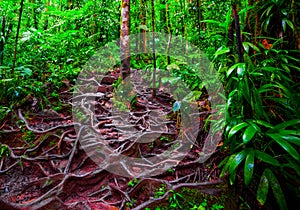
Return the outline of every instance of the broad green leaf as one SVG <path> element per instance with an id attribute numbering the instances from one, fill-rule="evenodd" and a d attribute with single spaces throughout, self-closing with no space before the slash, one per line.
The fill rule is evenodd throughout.
<path id="1" fill-rule="evenodd" d="M 235 64 L 228 69 L 226 75 L 228 78 L 232 72 L 239 66 L 239 63 L 238 63 L 236 64 Z"/>
<path id="2" fill-rule="evenodd" d="M 260 120 L 256 120 L 256 122 L 255 120 L 256 124 L 258 124 L 268 128 L 271 128 L 272 130 L 273 126 L 267 122 Z"/>
<path id="3" fill-rule="evenodd" d="M 281 130 L 278 132 L 282 135 L 300 135 L 300 131 L 298 130 Z"/>
<path id="4" fill-rule="evenodd" d="M 223 54 L 230 52 L 230 49 L 227 47 L 223 47 L 223 46 L 219 48 L 214 55 L 216 57 Z"/>
<path id="5" fill-rule="evenodd" d="M 262 152 L 258 150 L 255 150 L 255 157 L 260 160 L 266 163 L 276 166 L 280 166 L 280 163 L 273 157 L 266 153 Z"/>
<path id="6" fill-rule="evenodd" d="M 274 6 L 272 3 L 267 9 L 266 12 L 266 16 L 269 16 L 270 11 L 271 11 Z"/>
<path id="7" fill-rule="evenodd" d="M 243 77 L 244 74 L 246 70 L 245 69 L 245 63 L 239 63 L 238 67 L 237 68 L 237 74 L 239 77 Z"/>
<path id="8" fill-rule="evenodd" d="M 262 86 L 258 89 L 257 89 L 259 93 L 263 93 L 268 91 L 272 91 L 276 88 L 278 88 L 278 86 L 274 84 L 266 84 Z"/>
<path id="9" fill-rule="evenodd" d="M 253 127 L 255 128 L 256 132 L 257 132 L 261 133 L 261 129 L 260 128 L 254 121 L 255 120 L 248 120 L 247 122 Z"/>
<path id="10" fill-rule="evenodd" d="M 260 49 L 256 46 L 253 44 L 249 42 L 244 42 L 242 43 L 244 48 L 246 52 L 249 52 L 249 47 L 250 47 L 256 51 L 256 52 L 260 52 Z"/>
<path id="11" fill-rule="evenodd" d="M 233 172 L 229 174 L 229 177 L 230 185 L 233 185 L 235 181 L 236 177 L 236 170 L 233 171 Z"/>
<path id="12" fill-rule="evenodd" d="M 232 10 L 228 10 L 226 16 L 225 26 L 225 30 L 228 31 L 229 27 L 229 25 L 230 25 L 232 21 L 231 20 L 231 16 Z"/>
<path id="13" fill-rule="evenodd" d="M 298 145 L 296 146 L 300 146 L 300 136 L 287 135 L 283 135 L 282 138 L 285 140 L 290 141 L 288 142 Z"/>
<path id="14" fill-rule="evenodd" d="M 300 154 L 298 152 L 291 144 L 284 140 L 280 134 L 274 134 L 266 133 L 266 134 L 278 143 L 283 149 L 287 151 L 289 155 L 290 155 L 296 160 L 299 162 L 300 162 Z"/>
<path id="15" fill-rule="evenodd" d="M 235 155 L 234 153 L 233 155 L 232 155 L 228 157 L 227 157 L 222 161 L 221 162 L 218 167 L 223 167 L 221 173 L 220 172 L 220 177 L 223 177 L 228 170 L 229 167 L 232 160 L 234 159 Z"/>
<path id="16" fill-rule="evenodd" d="M 239 124 L 238 124 L 231 128 L 231 129 L 228 135 L 228 138 L 230 138 L 234 135 L 240 130 L 249 125 L 247 122 L 243 122 Z"/>
<path id="17" fill-rule="evenodd" d="M 246 99 L 249 104 L 251 104 L 251 92 L 249 88 L 248 78 L 245 76 L 240 82 L 240 84 L 243 86 L 239 89 L 242 90 L 243 95 L 245 99 Z"/>
<path id="18" fill-rule="evenodd" d="M 243 139 L 243 144 L 246 144 L 253 138 L 257 131 L 256 128 L 251 125 L 249 125 L 244 132 L 242 139 Z"/>
<path id="19" fill-rule="evenodd" d="M 287 24 L 289 25 L 292 30 L 295 30 L 294 25 L 292 21 L 287 19 L 284 19 Z"/>
<path id="20" fill-rule="evenodd" d="M 242 43 L 244 48 L 247 53 L 249 53 L 249 42 L 244 42 Z"/>
<path id="21" fill-rule="evenodd" d="M 267 171 L 266 175 L 268 179 L 273 192 L 274 196 L 276 199 L 278 206 L 279 204 L 279 209 L 284 210 L 288 209 L 286 202 L 286 200 L 283 192 L 277 179 L 274 174 L 273 174 L 271 170 L 267 170 Z"/>
<path id="22" fill-rule="evenodd" d="M 283 18 L 282 21 L 282 27 L 284 32 L 286 32 L 286 23 L 287 23 L 285 18 Z"/>
<path id="23" fill-rule="evenodd" d="M 294 124 L 297 128 L 298 127 L 300 126 L 300 119 L 292 119 L 294 120 L 287 121 L 279 124 L 275 126 L 274 126 L 273 130 L 278 130 L 286 128 L 290 126 L 294 126 Z"/>
<path id="24" fill-rule="evenodd" d="M 259 119 L 260 117 L 261 119 L 263 115 L 264 117 L 264 113 L 262 101 L 260 94 L 255 87 L 253 88 L 252 89 L 253 93 L 252 91 L 253 97 L 251 99 L 252 107 L 254 107 L 254 111 L 255 117 Z M 256 124 L 255 125 L 258 127 Z M 267 117 L 266 119 L 268 119 Z"/>
<path id="25" fill-rule="evenodd" d="M 262 205 L 264 205 L 266 201 L 269 188 L 269 183 L 268 179 L 266 175 L 266 170 L 269 170 L 267 169 L 266 168 L 262 175 L 260 179 L 260 182 L 258 186 L 257 194 L 257 198 L 258 202 Z"/>
<path id="26" fill-rule="evenodd" d="M 244 168 L 244 181 L 246 186 L 248 186 L 249 185 L 252 178 L 254 169 L 254 165 L 255 153 L 253 149 L 250 149 L 250 150 L 246 157 Z"/>
<path id="27" fill-rule="evenodd" d="M 228 160 L 230 157 L 231 156 L 227 156 L 226 158 L 222 160 L 218 166 L 220 168 L 225 165 L 228 161 Z"/>
<path id="28" fill-rule="evenodd" d="M 229 173 L 229 174 L 233 173 L 245 158 L 248 151 L 246 150 L 242 150 L 241 152 L 237 153 L 233 159 L 230 163 L 229 170 L 228 169 Z"/>
<path id="29" fill-rule="evenodd" d="M 230 119 L 230 122 L 226 125 L 225 132 L 226 136 L 227 136 L 229 132 L 239 121 L 236 119 Z"/>
<path id="30" fill-rule="evenodd" d="M 255 45 L 251 43 L 249 43 L 249 46 L 253 48 L 256 52 L 260 52 L 260 49 Z"/>

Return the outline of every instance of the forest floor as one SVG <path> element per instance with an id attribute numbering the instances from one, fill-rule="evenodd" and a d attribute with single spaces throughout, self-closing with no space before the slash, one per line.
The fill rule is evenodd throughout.
<path id="1" fill-rule="evenodd" d="M 78 132 L 83 132 L 82 136 L 89 136 L 81 129 L 84 125 L 73 121 L 72 110 L 72 101 L 73 95 L 70 89 L 65 89 L 60 94 L 60 101 L 64 103 L 64 108 L 58 112 L 51 109 L 45 110 L 36 110 L 34 100 L 29 98 L 30 103 L 22 106 L 8 117 L 0 127 L 0 135 L 1 143 L 8 146 L 6 154 L 0 159 L 0 209 L 105 209 L 232 209 L 237 209 L 236 194 L 224 179 L 219 178 L 220 170 L 217 166 L 226 155 L 226 151 L 217 148 L 214 154 L 203 163 L 199 162 L 199 155 L 202 149 L 207 133 L 203 128 L 205 119 L 209 116 L 209 110 L 204 97 L 201 104 L 201 113 L 198 117 L 201 132 L 197 133 L 197 139 L 184 159 L 179 161 L 177 165 L 156 176 L 132 178 L 120 176 L 110 172 L 97 164 L 92 159 L 87 153 L 79 137 Z M 176 138 L 178 134 L 177 126 L 178 120 L 172 111 L 174 100 L 171 95 L 158 89 L 156 99 L 151 98 L 152 90 L 146 88 L 141 90 L 137 93 L 135 106 L 126 105 L 130 110 L 126 117 L 112 114 L 113 83 L 117 80 L 118 70 L 111 72 L 102 80 L 98 89 L 99 97 L 95 97 L 95 112 L 98 123 L 94 127 L 96 131 L 100 133 L 114 150 L 131 157 L 148 157 L 162 153 L 163 150 L 178 144 Z M 130 138 L 124 138 L 124 130 L 116 128 L 116 120 L 128 122 L 141 132 L 145 129 L 152 131 L 157 127 L 161 130 L 161 135 L 151 143 L 141 144 Z M 167 123 L 163 124 L 156 119 L 149 120 L 149 112 L 160 114 L 169 114 L 170 118 Z M 131 76 L 135 87 L 143 83 L 140 71 L 134 71 Z M 124 167 L 116 170 L 127 170 L 129 175 L 132 171 Z M 104 157 L 105 160 L 112 157 Z"/>

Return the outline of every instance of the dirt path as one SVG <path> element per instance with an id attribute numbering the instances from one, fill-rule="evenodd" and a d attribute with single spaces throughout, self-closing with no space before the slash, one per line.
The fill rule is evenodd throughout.
<path id="1" fill-rule="evenodd" d="M 78 121 L 74 122 L 70 110 L 60 113 L 50 110 L 37 113 L 31 113 L 25 108 L 17 110 L 18 118 L 3 124 L 0 133 L 1 143 L 8 145 L 9 155 L 0 160 L 0 209 L 143 209 L 152 207 L 168 201 L 169 196 L 184 188 L 197 189 L 206 194 L 217 195 L 227 193 L 226 183 L 218 178 L 220 172 L 216 165 L 222 160 L 222 154 L 218 151 L 204 163 L 199 163 L 199 154 L 202 149 L 206 133 L 203 129 L 203 120 L 208 116 L 209 112 L 203 105 L 202 114 L 197 117 L 202 132 L 196 134 L 197 140 L 192 146 L 187 156 L 174 167 L 170 168 L 163 173 L 153 177 L 133 179 L 116 175 L 104 169 L 109 165 L 99 167 L 86 152 L 86 147 L 92 146 L 94 142 L 90 138 L 84 145 L 79 137 L 86 137 L 89 133 Z M 125 108 L 130 109 L 126 115 L 113 111 L 113 101 L 116 94 L 112 94 L 112 85 L 116 79 L 119 72 L 112 72 L 102 80 L 101 84 L 98 88 L 98 95 L 93 98 L 97 123 L 91 126 L 114 150 L 131 157 L 148 157 L 159 154 L 164 150 L 178 145 L 177 138 L 179 134 L 177 116 L 171 111 L 174 100 L 171 95 L 161 90 L 157 91 L 156 100 L 151 97 L 151 89 L 137 88 L 143 84 L 141 72 L 135 71 L 132 75 L 135 82 L 134 87 L 140 91 L 134 95 L 135 103 L 124 102 Z M 141 132 L 146 131 L 151 131 L 160 135 L 150 143 L 140 143 L 136 141 L 134 135 L 128 137 L 124 121 L 131 124 L 134 128 Z M 65 94 L 62 100 L 71 104 L 71 94 Z M 168 122 L 161 122 L 158 117 L 163 114 L 169 117 Z M 20 129 L 18 120 L 22 120 L 24 126 Z M 128 174 L 133 173 L 134 169 L 127 169 Z M 111 157 L 103 156 L 101 161 Z M 151 111 L 153 117 L 148 117 Z M 162 194 L 157 195 L 162 189 Z M 120 165 L 116 167 L 124 167 Z"/>

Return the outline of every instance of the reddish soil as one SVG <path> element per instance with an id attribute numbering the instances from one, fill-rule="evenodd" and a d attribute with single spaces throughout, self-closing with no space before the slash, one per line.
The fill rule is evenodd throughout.
<path id="1" fill-rule="evenodd" d="M 73 122 L 70 110 L 70 106 L 59 113 L 52 110 L 37 111 L 32 112 L 30 107 L 24 106 L 8 117 L 1 127 L 0 134 L 1 143 L 7 145 L 9 149 L 9 155 L 0 159 L 0 209 L 79 209 L 143 209 L 147 207 L 152 208 L 156 205 L 166 200 L 163 196 L 159 198 L 154 198 L 155 193 L 162 183 L 166 185 L 166 196 L 171 190 L 175 190 L 185 186 L 198 189 L 205 193 L 213 194 L 226 193 L 227 184 L 219 178 L 220 171 L 216 165 L 225 157 L 219 149 L 204 163 L 199 163 L 199 153 L 202 149 L 207 132 L 202 131 L 197 134 L 197 140 L 186 157 L 171 169 L 157 176 L 145 178 L 140 178 L 136 181 L 132 178 L 122 177 L 109 172 L 99 167 L 86 153 L 81 144 L 79 144 L 76 132 L 81 125 Z M 142 155 L 158 154 L 164 149 L 170 147 L 178 135 L 178 130 L 176 126 L 177 115 L 172 112 L 172 105 L 174 101 L 171 95 L 159 90 L 155 99 L 151 97 L 152 89 L 145 89 L 136 95 L 137 97 L 134 107 L 130 104 L 125 104 L 131 111 L 131 123 L 135 125 L 137 129 L 148 129 L 149 121 L 146 117 L 147 111 L 157 110 L 170 114 L 170 119 L 166 127 L 169 134 L 159 138 L 151 144 L 142 144 L 138 143 L 129 146 L 128 142 L 122 138 L 111 124 L 112 120 L 111 116 L 112 84 L 116 80 L 118 72 L 111 72 L 111 75 L 106 76 L 99 87 L 97 92 L 105 94 L 103 98 L 96 98 L 95 112 L 99 119 L 97 130 L 109 140 L 111 140 L 111 147 L 117 149 L 121 147 L 124 154 L 135 157 Z M 203 130 L 203 121 L 209 114 L 208 106 L 203 98 L 201 111 L 208 114 L 199 116 L 200 124 L 199 130 Z M 64 92 L 61 96 L 61 101 L 71 102 L 72 94 Z M 138 81 L 139 74 L 133 73 L 134 81 Z"/>

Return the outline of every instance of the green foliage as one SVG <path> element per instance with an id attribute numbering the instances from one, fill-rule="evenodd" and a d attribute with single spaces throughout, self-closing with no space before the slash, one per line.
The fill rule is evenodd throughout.
<path id="1" fill-rule="evenodd" d="M 30 131 L 24 131 L 22 137 L 26 144 L 27 144 L 31 147 L 32 147 L 36 146 L 34 145 L 34 141 L 36 138 L 36 136 L 33 131 L 29 130 Z"/>
<path id="2" fill-rule="evenodd" d="M 11 108 L 22 105 L 24 99 L 29 95 L 34 96 L 39 98 L 40 107 L 47 102 L 48 93 L 45 89 L 50 89 L 49 94 L 53 90 L 59 92 L 64 88 L 67 81 L 73 84 L 80 71 L 82 66 L 95 52 L 97 48 L 118 37 L 119 29 L 111 26 L 118 25 L 118 2 L 107 4 L 106 2 L 88 1 L 69 6 L 65 6 L 62 2 L 55 0 L 48 5 L 39 0 L 31 2 L 25 2 L 23 9 L 23 15 L 21 23 L 20 36 L 17 48 L 17 59 L 14 74 L 11 74 L 11 70 L 15 41 L 19 5 L 18 1 L 5 0 L 1 2 L 0 11 L 0 41 L 0 55 L 4 55 L 0 61 L 0 99 L 0 107 L 7 107 Z"/>
<path id="3" fill-rule="evenodd" d="M 156 198 L 163 196 L 166 192 L 167 189 L 165 184 L 161 184 L 159 188 L 156 189 L 154 196 Z"/>
<path id="4" fill-rule="evenodd" d="M 140 181 L 136 178 L 134 179 L 129 181 L 128 184 L 129 187 L 133 187 Z"/>
<path id="5" fill-rule="evenodd" d="M 10 152 L 8 146 L 0 143 L 0 159 L 6 156 L 9 156 Z"/>
<path id="6" fill-rule="evenodd" d="M 159 210 L 176 209 L 180 209 L 201 210 L 208 210 L 208 209 L 212 210 L 217 210 L 224 209 L 224 205 L 223 205 L 225 201 L 223 196 L 221 195 L 216 196 L 212 195 L 204 194 L 197 190 L 184 187 L 178 191 L 169 190 L 169 194 L 168 199 L 168 204 L 166 205 L 160 205 L 155 208 L 155 209 Z M 163 194 L 159 196 L 159 197 L 165 194 L 166 190 L 164 186 L 157 189 Z"/>
<path id="7" fill-rule="evenodd" d="M 299 75 L 299 59 L 296 55 L 294 50 L 288 50 L 282 49 L 283 39 L 274 39 L 270 37 L 262 37 L 261 40 L 266 38 L 273 41 L 271 49 L 267 49 L 261 45 L 257 46 L 247 41 L 243 42 L 244 52 L 244 63 L 236 63 L 236 54 L 230 59 L 223 59 L 232 53 L 232 48 L 224 45 L 216 51 L 214 61 L 216 64 L 220 65 L 219 72 L 224 82 L 227 100 L 226 109 L 227 114 L 224 147 L 229 146 L 231 154 L 218 165 L 222 168 L 221 176 L 223 176 L 228 172 L 230 183 L 234 185 L 237 173 L 243 172 L 245 186 L 256 184 L 252 181 L 258 176 L 260 180 L 258 187 L 257 197 L 260 204 L 264 205 L 266 201 L 269 187 L 270 186 L 280 208 L 285 210 L 287 206 L 282 188 L 282 179 L 277 178 L 280 174 L 277 172 L 283 172 L 288 177 L 293 177 L 293 182 L 300 183 L 299 169 L 300 163 L 299 144 L 300 140 L 299 129 L 299 102 L 298 98 L 299 86 L 295 82 L 300 77 L 293 77 L 292 72 L 297 72 L 296 75 Z M 285 172 L 284 167 L 290 167 L 291 165 L 296 166 L 291 170 Z M 208 23 L 217 23 L 213 21 L 204 21 Z M 258 53 L 250 55 L 254 50 Z M 266 15 L 272 10 L 273 6 L 269 10 Z M 298 176 L 292 176 L 295 172 Z"/>

